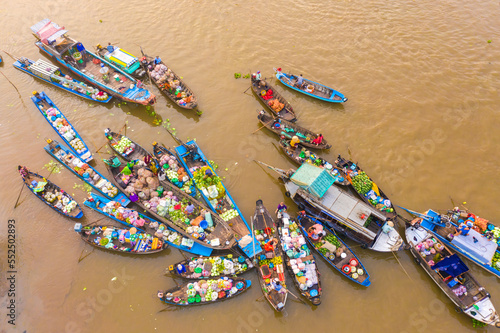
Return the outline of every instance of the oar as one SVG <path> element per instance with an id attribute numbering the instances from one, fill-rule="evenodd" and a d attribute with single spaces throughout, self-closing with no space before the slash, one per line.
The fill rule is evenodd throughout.
<path id="1" fill-rule="evenodd" d="M 19 60 L 21 59 L 13 56 L 8 52 L 4 50 L 1 50 L 8 55 L 8 56 L 14 60 L 18 61 Z"/>
<path id="2" fill-rule="evenodd" d="M 79 263 L 84 260 L 84 259 L 90 255 L 94 252 L 95 248 L 92 249 L 92 251 L 83 257 L 81 257 L 82 253 L 83 255 L 83 251 L 84 251 L 87 244 L 86 242 L 85 245 L 83 249 L 82 250 L 80 257 L 78 261 L 78 263 Z"/>
<path id="3" fill-rule="evenodd" d="M 250 134 L 253 134 L 257 132 L 268 125 L 272 122 L 275 121 L 276 118 L 273 117 L 273 119 L 265 124 L 261 125 L 262 126 Z"/>
<path id="4" fill-rule="evenodd" d="M 411 277 L 401 263 L 394 252 L 395 251 L 391 251 L 398 263 L 408 277 L 412 283 L 414 282 Z"/>
<path id="5" fill-rule="evenodd" d="M 306 305 L 307 305 L 303 300 L 299 298 L 290 291 L 287 289 L 287 293 L 288 293 L 294 297 L 303 304 Z"/>
<path id="6" fill-rule="evenodd" d="M 17 207 L 17 205 L 23 190 L 26 185 L 24 182 L 24 179 L 23 182 L 22 187 L 17 198 L 14 208 L 15 210 Z"/>
<path id="7" fill-rule="evenodd" d="M 18 88 L 13 84 L 3 72 L 0 72 L 5 78 L 16 90 L 18 94 L 19 98 L 21 101 L 25 109 L 27 109 L 26 105 L 25 105 L 21 95 Z"/>

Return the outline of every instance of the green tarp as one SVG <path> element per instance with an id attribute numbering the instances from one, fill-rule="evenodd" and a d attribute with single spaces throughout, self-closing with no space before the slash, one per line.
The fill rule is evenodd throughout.
<path id="1" fill-rule="evenodd" d="M 307 189 L 311 193 L 319 197 L 322 197 L 335 181 L 334 177 L 332 176 L 323 168 L 318 167 L 308 163 L 304 163 L 293 175 L 291 178 L 292 182 L 298 185 Z"/>

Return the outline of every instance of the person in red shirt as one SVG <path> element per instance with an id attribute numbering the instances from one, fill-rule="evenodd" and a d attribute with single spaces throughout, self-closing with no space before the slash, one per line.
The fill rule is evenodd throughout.
<path id="1" fill-rule="evenodd" d="M 312 141 L 312 143 L 316 145 L 320 145 L 321 144 L 323 140 L 323 136 L 322 134 L 318 134 L 317 138 Z"/>

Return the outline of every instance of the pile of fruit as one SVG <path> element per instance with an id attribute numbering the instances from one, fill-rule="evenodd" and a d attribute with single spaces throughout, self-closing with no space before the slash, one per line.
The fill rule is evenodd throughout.
<path id="1" fill-rule="evenodd" d="M 259 263 L 260 266 L 268 265 L 271 263 L 276 267 L 277 265 L 282 264 L 282 260 L 281 256 L 277 256 L 270 259 L 268 259 L 260 260 Z"/>
<path id="2" fill-rule="evenodd" d="M 131 140 L 124 136 L 123 135 L 119 142 L 115 143 L 112 144 L 114 149 L 120 153 L 121 154 L 126 154 L 128 153 L 124 153 L 130 148 L 133 148 Z"/>
<path id="3" fill-rule="evenodd" d="M 234 209 L 231 209 L 226 211 L 221 214 L 220 215 L 220 216 L 223 220 L 227 222 L 228 221 L 239 216 L 239 215 L 238 211 Z"/>
<path id="4" fill-rule="evenodd" d="M 491 266 L 496 269 L 500 270 L 500 254 L 497 252 L 496 252 L 492 259 L 492 264 Z"/>
<path id="5" fill-rule="evenodd" d="M 332 234 L 329 234 L 325 236 L 325 240 L 332 244 L 336 246 L 337 248 L 342 247 L 342 243 L 337 239 L 337 237 Z"/>
<path id="6" fill-rule="evenodd" d="M 192 170 L 193 174 L 193 178 L 196 183 L 196 186 L 207 195 L 207 193 L 215 193 L 215 191 L 210 191 L 209 187 L 213 188 L 214 186 L 217 191 L 215 196 L 209 194 L 209 199 L 214 200 L 212 199 L 217 199 L 221 198 L 225 196 L 225 189 L 221 181 L 220 177 L 217 176 L 210 167 L 206 166 L 196 170 Z M 212 171 L 212 176 L 205 175 L 207 170 Z"/>
<path id="7" fill-rule="evenodd" d="M 367 193 L 372 189 L 373 183 L 369 177 L 368 177 L 364 171 L 362 171 L 358 173 L 358 175 L 352 177 L 352 184 L 355 190 L 359 193 L 363 195 Z"/>
<path id="8" fill-rule="evenodd" d="M 84 153 L 87 150 L 83 142 L 78 138 L 75 138 L 69 142 L 72 148 L 80 155 Z"/>

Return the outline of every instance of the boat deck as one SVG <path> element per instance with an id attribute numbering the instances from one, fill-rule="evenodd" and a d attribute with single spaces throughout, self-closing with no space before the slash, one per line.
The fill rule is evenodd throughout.
<path id="1" fill-rule="evenodd" d="M 86 58 L 82 64 L 78 64 L 76 67 L 86 74 L 93 77 L 96 81 L 115 90 L 120 91 L 125 89 L 129 89 L 129 84 L 135 84 L 122 74 L 116 71 L 111 67 L 107 66 L 109 70 L 107 75 L 108 75 L 109 80 L 105 81 L 103 79 L 103 74 L 99 72 L 101 68 L 100 63 L 96 64 L 93 61 L 93 59 L 97 59 L 90 54 L 88 52 L 85 57 Z M 119 75 L 120 80 L 118 81 L 115 80 L 115 75 Z"/>

